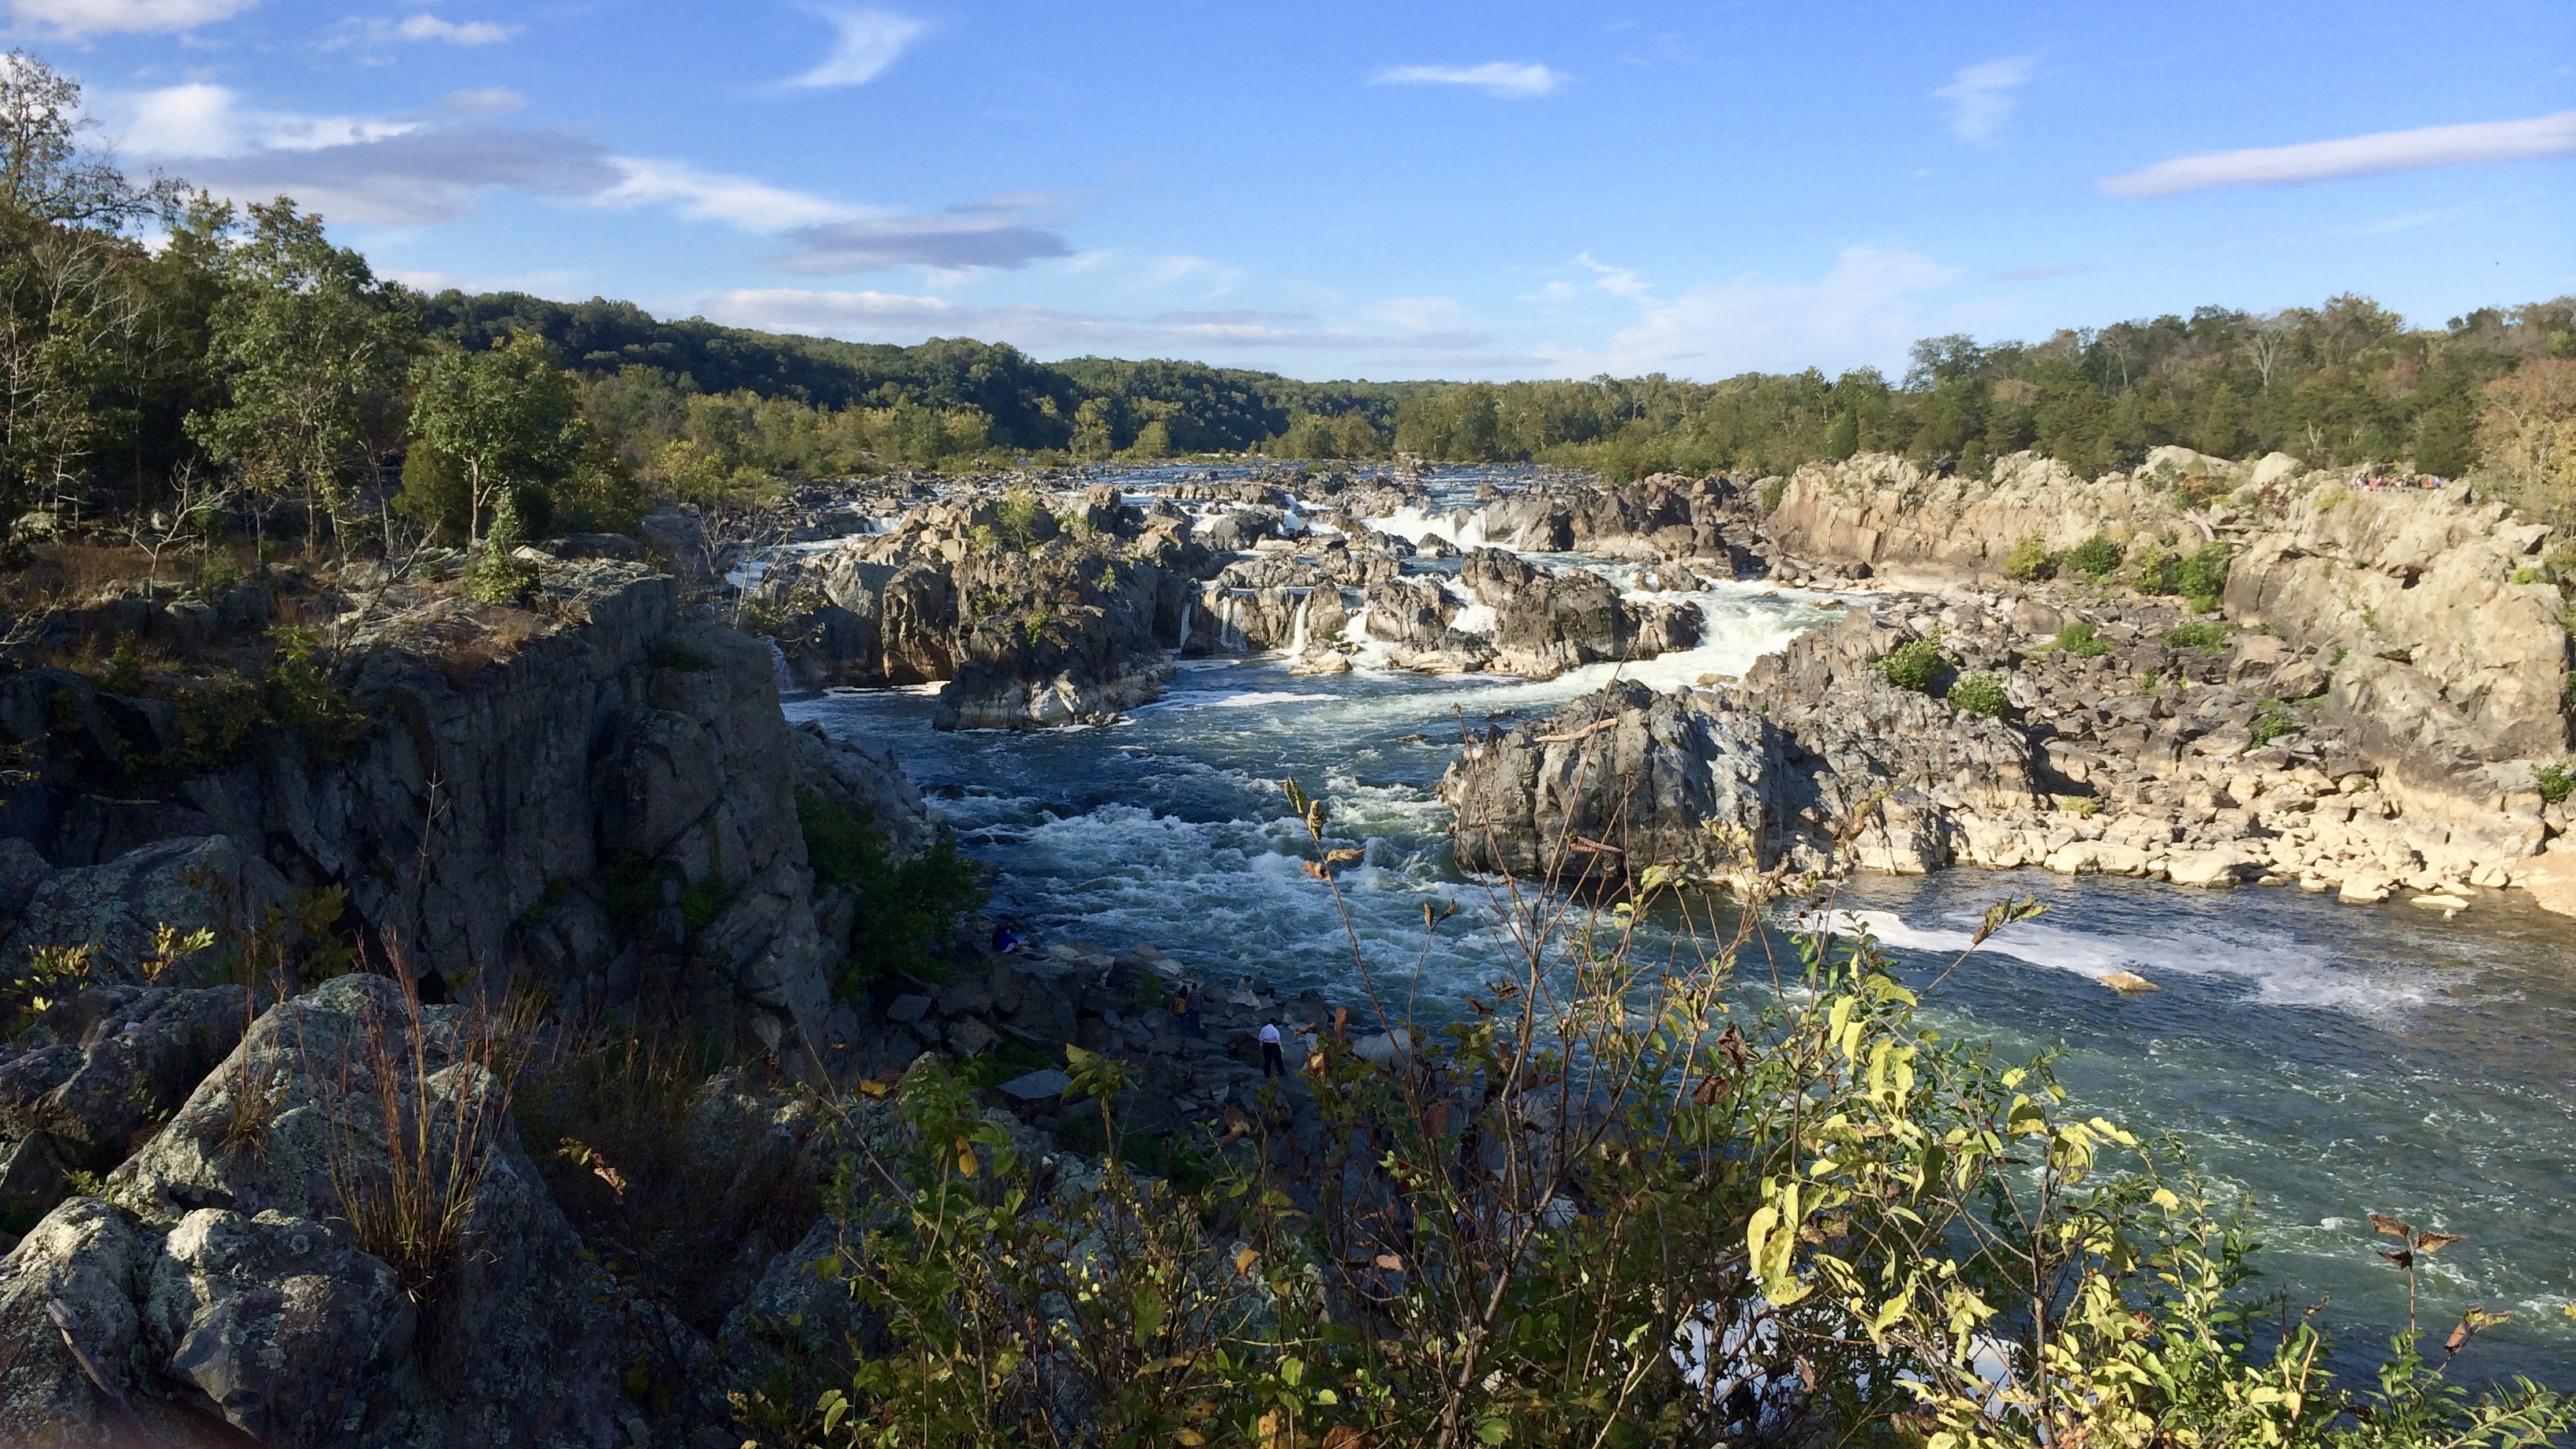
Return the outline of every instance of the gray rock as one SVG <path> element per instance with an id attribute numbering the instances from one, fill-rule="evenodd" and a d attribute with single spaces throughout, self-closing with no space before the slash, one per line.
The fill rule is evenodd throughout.
<path id="1" fill-rule="evenodd" d="M 900 1024 L 908 1024 L 920 1021 L 926 1016 L 932 1005 L 931 998 L 926 995 L 909 993 L 896 996 L 885 1009 L 885 1017 L 888 1021 Z"/>
<path id="2" fill-rule="evenodd" d="M 972 1056 L 989 1049 L 1000 1038 L 991 1026 L 978 1018 L 968 1017 L 951 1022 L 946 1029 L 945 1039 L 950 1048 L 960 1056 Z"/>
<path id="3" fill-rule="evenodd" d="M 49 1136 L 39 1131 L 0 1151 L 0 1231 L 23 1233 L 71 1194 L 71 1184 Z"/>
<path id="4" fill-rule="evenodd" d="M 85 991 L 47 1015 L 31 1035 L 39 1044 L 0 1067 L 0 1132 L 16 1138 L 45 1133 L 69 1165 L 101 1172 L 124 1160 L 139 1136 L 174 1111 L 233 1048 L 245 1026 L 244 992 L 238 986 L 191 990 L 105 986 Z"/>
<path id="5" fill-rule="evenodd" d="M 1073 1081 L 1065 1072 L 1055 1068 L 1045 1068 L 1022 1075 L 1002 1084 L 999 1090 L 1017 1100 L 1031 1103 L 1060 1100 Z"/>
<path id="6" fill-rule="evenodd" d="M 168 1235 L 152 1268 L 142 1312 L 149 1342 L 169 1379 L 196 1389 L 230 1423 L 266 1445 L 301 1449 L 350 1442 L 364 1427 L 374 1390 L 412 1347 L 417 1321 L 415 1305 L 392 1269 L 319 1222 L 269 1212 L 253 1217 L 211 1209 L 190 1212 Z"/>
<path id="7" fill-rule="evenodd" d="M 287 903 L 288 885 L 274 867 L 227 836 L 166 839 L 122 854 L 105 864 L 62 870 L 43 877 L 32 891 L 9 949 L 20 955 L 37 946 L 95 945 L 102 960 L 129 968 L 152 952 L 155 927 L 166 924 L 181 932 L 259 920 L 269 908 Z"/>

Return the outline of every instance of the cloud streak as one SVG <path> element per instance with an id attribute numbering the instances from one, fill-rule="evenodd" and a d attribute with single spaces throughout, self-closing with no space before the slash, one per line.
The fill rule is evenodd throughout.
<path id="1" fill-rule="evenodd" d="M 945 269 L 990 268 L 1019 269 L 1036 260 L 1072 256 L 1073 249 L 1060 234 L 1034 223 L 1044 220 L 1025 206 L 1005 199 L 949 208 L 932 214 L 865 217 L 800 227 L 788 233 L 801 249 L 776 260 L 782 270 L 809 275 L 848 274 L 910 264 Z"/>
<path id="2" fill-rule="evenodd" d="M 5 0 L 8 12 L 21 20 L 36 21 L 70 34 L 110 32 L 176 32 L 226 20 L 255 4 L 257 0 Z"/>
<path id="3" fill-rule="evenodd" d="M 1548 95 L 1562 84 L 1566 76 L 1542 64 L 1492 62 L 1469 66 L 1420 65 L 1392 67 L 1378 71 L 1369 79 L 1372 85 L 1432 85 L 1476 88 L 1502 98 L 1525 99 Z"/>
<path id="4" fill-rule="evenodd" d="M 2172 159 L 2136 171 L 2100 179 L 2100 191 L 2119 197 L 2159 197 L 2230 186 L 2289 184 L 2431 168 L 2576 155 L 2576 110 L 2522 120 L 2464 124 L 2375 133 L 2335 140 L 2267 148 L 2245 149 Z"/>
<path id="5" fill-rule="evenodd" d="M 478 46 L 499 43 L 515 35 L 520 28 L 487 21 L 452 22 L 423 12 L 409 16 L 393 27 L 393 33 L 401 39 L 411 41 L 437 40 L 464 46 Z"/>
<path id="6" fill-rule="evenodd" d="M 1933 97 L 1950 103 L 1950 129 L 1959 139 L 1975 143 L 1991 139 L 2008 117 L 2016 101 L 2016 92 L 2029 81 L 2035 69 L 2036 57 L 2024 55 L 1993 60 L 1961 67 L 1949 84 L 1931 92 Z"/>
<path id="7" fill-rule="evenodd" d="M 925 23 L 890 12 L 864 9 L 827 9 L 817 12 L 833 24 L 838 34 L 833 50 L 819 65 L 788 82 L 792 87 L 829 88 L 864 84 L 883 72 L 914 41 L 927 31 Z"/>

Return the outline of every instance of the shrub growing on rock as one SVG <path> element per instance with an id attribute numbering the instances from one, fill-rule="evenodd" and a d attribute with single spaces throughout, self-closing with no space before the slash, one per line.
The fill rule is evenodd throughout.
<path id="1" fill-rule="evenodd" d="M 1978 672 L 1964 675 L 1951 686 L 1945 699 L 1955 708 L 1993 718 L 2003 718 L 2012 707 L 2002 679 L 1992 673 Z"/>
<path id="2" fill-rule="evenodd" d="M 1940 648 L 1937 636 L 1923 636 L 1901 643 L 1879 662 L 1879 670 L 1893 685 L 1938 697 L 1940 681 L 1950 666 Z"/>
<path id="3" fill-rule="evenodd" d="M 2090 620 L 2077 620 L 2062 627 L 2053 639 L 2051 647 L 2074 658 L 2092 658 L 2107 654 L 2113 649 L 2112 643 L 2099 637 L 2099 626 Z"/>
<path id="4" fill-rule="evenodd" d="M 2021 538 L 2015 544 L 2003 566 L 2007 577 L 2024 581 L 2036 581 L 2052 577 L 2054 573 L 2054 563 L 2043 540 L 2034 535 Z"/>
<path id="5" fill-rule="evenodd" d="M 818 886 L 855 888 L 859 904 L 851 957 L 836 987 L 844 997 L 860 997 L 882 975 L 899 971 L 926 978 L 939 974 L 928 951 L 952 938 L 960 918 L 983 902 L 975 865 L 958 853 L 953 838 L 944 834 L 924 852 L 897 863 L 887 834 L 864 810 L 840 804 L 812 790 L 797 791 L 798 814 Z"/>
<path id="6" fill-rule="evenodd" d="M 2106 535 L 2098 532 L 2065 553 L 2064 564 L 2091 579 L 2098 580 L 2106 577 L 2119 567 L 2123 556 L 2121 547 Z"/>
<path id="7" fill-rule="evenodd" d="M 2222 649 L 2233 631 L 2232 626 L 2222 620 L 2186 621 L 2166 631 L 2162 639 L 2171 648 L 2210 651 Z"/>
<path id="8" fill-rule="evenodd" d="M 2546 803 L 2557 804 L 2565 802 L 2576 789 L 2576 762 L 2560 761 L 2540 768 L 2536 773 L 2536 781 L 2539 792 Z"/>

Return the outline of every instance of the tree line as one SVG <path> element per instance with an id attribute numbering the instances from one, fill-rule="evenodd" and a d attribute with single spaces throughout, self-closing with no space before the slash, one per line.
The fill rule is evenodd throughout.
<path id="1" fill-rule="evenodd" d="M 1594 468 L 1614 478 L 1666 470 L 1758 476 L 1873 449 L 1964 472 L 2026 447 L 2090 472 L 2128 464 L 2165 442 L 2235 457 L 2280 448 L 2321 464 L 2401 461 L 2442 476 L 2485 466 L 2558 517 L 2576 513 L 2576 298 L 2488 310 L 2421 328 L 2359 296 L 2266 316 L 2216 308 L 1993 346 L 1955 335 L 1919 342 L 1907 374 L 1749 374 L 1705 385 L 1658 376 L 1502 383 L 1316 382 L 1174 360 L 1040 362 L 1007 345 L 948 338 L 900 348 L 655 318 L 629 302 L 562 303 L 516 293 L 424 295 L 383 277 L 287 197 L 241 208 L 168 179 L 136 183 L 82 144 L 78 83 L 19 51 L 0 71 L 0 520 L 9 550 L 59 530 L 175 534 L 213 513 L 352 546 L 403 521 L 472 543 L 506 503 L 527 533 L 623 529 L 658 502 L 758 503 L 785 482 L 888 470 L 1260 453 L 1279 458 L 1545 462 Z"/>

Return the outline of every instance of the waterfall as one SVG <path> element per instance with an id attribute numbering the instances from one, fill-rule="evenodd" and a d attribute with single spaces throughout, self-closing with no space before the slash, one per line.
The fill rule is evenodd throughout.
<path id="1" fill-rule="evenodd" d="M 1235 652 L 1248 652 L 1250 645 L 1242 621 L 1244 609 L 1241 600 L 1231 591 L 1223 596 L 1220 608 L 1219 644 L 1221 648 Z"/>
<path id="2" fill-rule="evenodd" d="M 1194 602 L 1185 598 L 1183 612 L 1180 620 L 1178 641 L 1175 647 L 1175 654 L 1185 651 L 1190 635 Z"/>
<path id="3" fill-rule="evenodd" d="M 1302 655 L 1306 647 L 1308 618 L 1313 600 L 1311 591 L 1300 598 L 1292 623 L 1292 636 L 1286 650 L 1291 656 Z"/>

